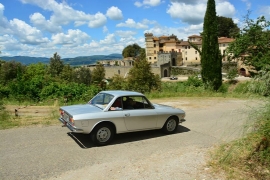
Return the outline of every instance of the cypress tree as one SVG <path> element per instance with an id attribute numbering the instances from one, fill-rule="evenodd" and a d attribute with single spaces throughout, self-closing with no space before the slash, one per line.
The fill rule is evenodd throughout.
<path id="1" fill-rule="evenodd" d="M 202 51 L 201 58 L 202 72 L 201 70 L 202 79 L 207 88 L 208 87 L 209 87 L 217 91 L 222 84 L 222 76 L 221 72 L 222 64 L 222 57 L 219 49 L 218 38 L 218 33 L 217 18 L 216 13 L 215 0 L 208 0 L 207 5 L 206 13 L 205 13 L 203 29 L 202 40 Z"/>

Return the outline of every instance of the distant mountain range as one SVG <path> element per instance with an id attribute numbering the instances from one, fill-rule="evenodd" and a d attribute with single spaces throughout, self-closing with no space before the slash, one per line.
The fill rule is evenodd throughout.
<path id="1" fill-rule="evenodd" d="M 72 66 L 88 65 L 95 64 L 99 60 L 108 60 L 121 59 L 123 58 L 121 54 L 112 54 L 108 55 L 97 55 L 87 56 L 83 56 L 72 58 L 64 58 L 60 59 L 65 63 L 63 64 L 69 64 Z M 27 65 L 40 62 L 45 64 L 49 64 L 50 60 L 50 58 L 42 57 L 38 57 L 20 56 L 16 56 L 10 57 L 6 56 L 2 56 L 1 58 L 0 56 L 0 60 L 9 61 L 16 61 L 21 63 L 25 65 Z"/>

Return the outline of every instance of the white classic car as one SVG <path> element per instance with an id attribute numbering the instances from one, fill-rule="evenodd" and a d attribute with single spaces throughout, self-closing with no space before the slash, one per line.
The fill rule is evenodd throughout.
<path id="1" fill-rule="evenodd" d="M 115 134 L 138 131 L 142 131 L 156 129 L 161 129 L 168 134 L 174 133 L 177 129 L 179 123 L 183 122 L 185 117 L 185 113 L 183 110 L 160 104 L 153 104 L 141 93 L 129 91 L 112 90 L 114 91 L 102 91 L 92 98 L 87 104 L 66 106 L 60 107 L 60 116 L 59 120 L 74 133 L 90 134 L 93 143 L 100 146 L 109 144 L 113 138 Z"/>

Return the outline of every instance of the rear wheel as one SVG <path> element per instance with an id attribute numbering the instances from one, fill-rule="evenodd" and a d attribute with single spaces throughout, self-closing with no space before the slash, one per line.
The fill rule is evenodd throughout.
<path id="1" fill-rule="evenodd" d="M 174 133 L 177 129 L 179 122 L 179 120 L 175 117 L 171 117 L 169 118 L 168 118 L 164 125 L 162 129 L 165 133 L 170 134 Z"/>
<path id="2" fill-rule="evenodd" d="M 99 146 L 103 146 L 109 144 L 112 140 L 114 136 L 115 132 L 113 127 L 109 124 L 107 123 L 103 123 L 96 126 L 91 134 L 91 138 L 94 144 L 98 145 Z"/>

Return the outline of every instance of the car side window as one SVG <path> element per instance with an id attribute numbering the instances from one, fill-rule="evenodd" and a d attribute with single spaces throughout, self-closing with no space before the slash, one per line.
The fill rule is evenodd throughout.
<path id="1" fill-rule="evenodd" d="M 123 108 L 122 98 L 120 97 L 118 98 L 117 98 L 110 108 L 109 110 L 112 111 L 118 110 L 122 110 Z"/>
<path id="2" fill-rule="evenodd" d="M 134 110 L 139 109 L 152 109 L 152 107 L 145 97 L 141 96 L 127 96 L 129 97 L 124 97 L 123 100 L 124 109 L 130 109 L 128 110 L 136 109 Z"/>

